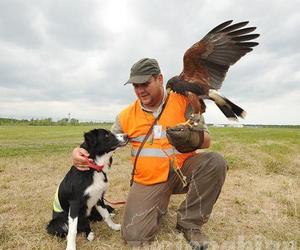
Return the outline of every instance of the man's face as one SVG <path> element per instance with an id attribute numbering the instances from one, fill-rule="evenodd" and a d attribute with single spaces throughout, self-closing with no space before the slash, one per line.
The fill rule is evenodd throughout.
<path id="1" fill-rule="evenodd" d="M 141 102 L 146 108 L 151 108 L 155 107 L 159 105 L 162 99 L 163 95 L 163 78 L 161 74 L 160 74 L 156 77 L 152 77 L 146 82 L 142 84 L 133 84 L 134 89 L 136 94 L 138 98 Z"/>

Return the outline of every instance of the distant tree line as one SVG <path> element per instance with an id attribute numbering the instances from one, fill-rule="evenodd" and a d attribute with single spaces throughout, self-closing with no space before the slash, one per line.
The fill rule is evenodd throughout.
<path id="1" fill-rule="evenodd" d="M 18 125 L 37 126 L 69 126 L 88 125 L 99 125 L 112 124 L 108 122 L 79 122 L 79 120 L 74 118 L 69 119 L 67 118 L 63 118 L 54 122 L 52 118 L 38 119 L 33 119 L 33 118 L 29 120 L 27 119 L 20 119 L 22 120 L 17 119 L 5 118 L 0 118 L 0 126 L 3 125 Z"/>
<path id="2" fill-rule="evenodd" d="M 68 126 L 89 125 L 100 125 L 104 126 L 106 125 L 110 126 L 113 124 L 110 122 L 96 122 L 92 121 L 88 122 L 81 122 L 77 119 L 73 118 L 69 119 L 67 118 L 63 118 L 54 122 L 52 118 L 38 119 L 33 119 L 33 118 L 29 120 L 27 119 L 18 119 L 4 118 L 0 118 L 0 126 L 3 125 L 17 125 L 38 126 Z M 250 124 L 243 124 L 243 127 L 247 127 L 249 128 L 254 127 L 278 128 L 282 127 L 283 128 L 300 128 L 300 125 L 272 125 Z M 230 125 L 226 124 L 221 124 L 225 127 L 230 127 Z M 217 126 L 214 124 L 206 124 L 209 126 Z"/>

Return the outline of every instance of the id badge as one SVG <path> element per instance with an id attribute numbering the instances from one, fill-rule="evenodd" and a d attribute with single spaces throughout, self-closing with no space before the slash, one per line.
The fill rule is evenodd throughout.
<path id="1" fill-rule="evenodd" d="M 160 139 L 162 136 L 162 125 L 154 125 L 153 129 L 154 139 Z"/>

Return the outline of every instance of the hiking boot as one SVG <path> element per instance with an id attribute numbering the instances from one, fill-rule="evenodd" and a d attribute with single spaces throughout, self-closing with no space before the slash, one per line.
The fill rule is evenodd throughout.
<path id="1" fill-rule="evenodd" d="M 207 236 L 199 229 L 188 229 L 181 226 L 177 224 L 176 227 L 176 229 L 180 232 L 182 232 L 185 238 L 192 248 L 192 249 L 199 250 L 204 250 L 208 249 L 208 244 L 209 240 Z"/>

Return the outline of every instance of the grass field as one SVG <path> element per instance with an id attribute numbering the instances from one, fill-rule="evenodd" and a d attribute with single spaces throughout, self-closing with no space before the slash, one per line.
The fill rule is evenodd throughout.
<path id="1" fill-rule="evenodd" d="M 229 163 L 229 171 L 221 194 L 215 206 L 209 222 L 203 227 L 211 240 L 211 249 L 300 249 L 300 129 L 276 128 L 210 128 L 213 145 L 209 150 L 217 151 L 223 154 Z M 55 126 L 49 127 L 0 126 L 0 249 L 59 249 L 65 249 L 66 242 L 46 234 L 45 226 L 51 217 L 53 196 L 58 184 L 71 165 L 70 154 L 73 148 L 82 142 L 82 133 L 92 128 L 86 126 L 64 127 Z M 172 197 L 169 207 L 169 211 L 162 221 L 160 230 L 154 242 L 148 249 L 190 249 L 184 240 L 182 235 L 175 230 L 176 218 L 176 208 L 184 198 L 183 194 Z M 121 199 L 126 197 L 128 191 L 131 166 L 129 154 L 129 146 L 116 152 L 114 158 L 114 162 L 110 176 L 110 186 L 107 199 Z M 111 231 L 103 221 L 91 224 L 96 236 L 94 242 L 87 242 L 83 236 L 77 236 L 78 249 L 129 249 L 123 244 L 119 232 Z M 124 209 L 119 207 L 113 221 L 120 223 Z"/>

